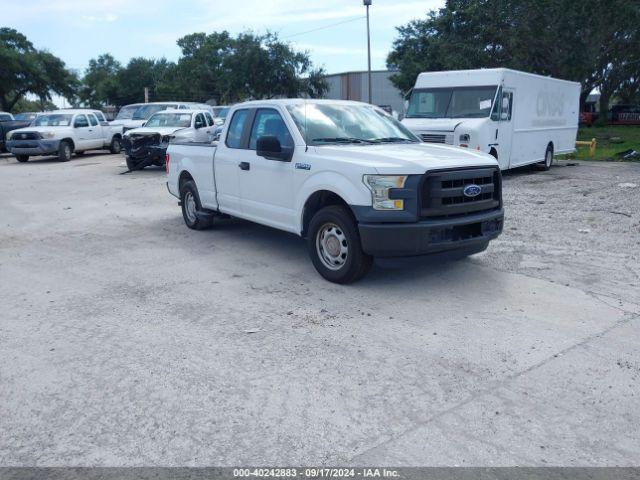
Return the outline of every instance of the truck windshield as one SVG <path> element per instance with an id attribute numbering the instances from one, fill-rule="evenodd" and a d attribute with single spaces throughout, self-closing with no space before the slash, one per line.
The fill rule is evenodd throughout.
<path id="1" fill-rule="evenodd" d="M 378 108 L 365 105 L 305 103 L 301 104 L 291 105 L 287 107 L 298 129 L 308 145 L 315 145 L 349 143 L 392 143 L 415 142 L 419 141 L 410 131 L 396 120 Z"/>
<path id="2" fill-rule="evenodd" d="M 24 121 L 31 121 L 36 118 L 37 115 L 34 113 L 22 113 L 15 115 L 15 120 Z"/>
<path id="3" fill-rule="evenodd" d="M 166 104 L 148 104 L 141 106 L 133 113 L 132 120 L 145 120 L 150 118 L 154 114 L 163 110 L 171 108 L 176 108 L 176 105 Z"/>
<path id="4" fill-rule="evenodd" d="M 49 115 L 41 115 L 37 117 L 33 123 L 34 126 L 70 126 L 72 118 L 72 115 L 68 114 L 51 114 Z"/>
<path id="5" fill-rule="evenodd" d="M 414 89 L 409 102 L 406 118 L 476 118 L 489 117 L 497 87 L 497 86 L 484 86 L 480 87 L 460 87 L 448 88 Z"/>
<path id="6" fill-rule="evenodd" d="M 140 105 L 128 105 L 121 108 L 116 117 L 116 120 L 128 120 L 132 119 L 133 115 L 138 108 L 140 108 Z"/>
<path id="7" fill-rule="evenodd" d="M 191 124 L 191 119 L 192 115 L 189 113 L 158 113 L 154 115 L 146 122 L 145 127 L 189 127 Z"/>
<path id="8" fill-rule="evenodd" d="M 225 119 L 228 113 L 230 108 L 228 107 L 215 107 L 213 108 L 214 112 L 214 116 L 217 118 Z"/>

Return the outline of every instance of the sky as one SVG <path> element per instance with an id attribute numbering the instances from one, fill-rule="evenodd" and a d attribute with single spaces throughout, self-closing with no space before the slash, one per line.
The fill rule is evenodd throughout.
<path id="1" fill-rule="evenodd" d="M 259 33 L 270 31 L 278 33 L 280 38 L 291 43 L 294 48 L 308 51 L 314 64 L 325 68 L 328 73 L 367 69 L 365 8 L 360 0 L 136 0 L 2 0 L 2 12 L 0 26 L 14 28 L 27 36 L 37 48 L 45 49 L 64 60 L 68 67 L 82 74 L 90 59 L 104 53 L 110 53 L 123 64 L 133 57 L 178 59 L 180 52 L 175 40 L 189 33 L 229 30 L 233 34 L 249 30 Z M 413 19 L 425 18 L 428 11 L 442 7 L 445 0 L 373 0 L 370 12 L 372 63 L 372 69 L 384 69 L 386 57 L 397 34 L 395 27 L 405 24 Z"/>

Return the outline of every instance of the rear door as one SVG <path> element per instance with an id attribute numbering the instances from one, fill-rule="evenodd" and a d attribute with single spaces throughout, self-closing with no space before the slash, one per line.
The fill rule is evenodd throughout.
<path id="1" fill-rule="evenodd" d="M 104 145 L 104 139 L 103 128 L 99 123 L 97 117 L 92 113 L 87 115 L 89 122 L 88 137 L 90 141 L 91 148 L 102 148 Z"/>
<path id="2" fill-rule="evenodd" d="M 243 160 L 247 148 L 251 113 L 251 109 L 239 109 L 234 112 L 224 138 L 219 141 L 215 156 L 214 166 L 215 178 L 215 187 L 220 210 L 224 213 L 241 216 L 239 175 L 244 167 Z"/>
<path id="3" fill-rule="evenodd" d="M 261 136 L 270 135 L 277 137 L 283 149 L 293 149 L 294 145 L 293 138 L 280 112 L 274 108 L 258 108 L 255 112 L 248 141 L 248 149 L 243 151 L 241 159 L 248 163 L 249 168 L 241 169 L 239 177 L 242 211 L 244 217 L 265 224 L 287 230 L 294 230 L 295 218 L 293 207 L 294 199 L 293 177 L 294 167 L 293 163 L 267 159 L 256 154 L 257 141 Z"/>

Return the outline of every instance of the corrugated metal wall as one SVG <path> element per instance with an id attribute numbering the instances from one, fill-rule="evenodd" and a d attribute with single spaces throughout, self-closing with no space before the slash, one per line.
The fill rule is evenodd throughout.
<path id="1" fill-rule="evenodd" d="M 332 99 L 339 99 L 361 101 L 368 102 L 368 76 L 366 71 L 364 72 L 347 72 L 338 74 L 328 75 L 326 78 L 329 88 L 325 98 Z M 372 71 L 372 103 L 378 105 L 390 105 L 392 109 L 399 113 L 403 113 L 403 99 L 400 92 L 391 82 L 389 78 L 393 73 L 389 71 Z"/>

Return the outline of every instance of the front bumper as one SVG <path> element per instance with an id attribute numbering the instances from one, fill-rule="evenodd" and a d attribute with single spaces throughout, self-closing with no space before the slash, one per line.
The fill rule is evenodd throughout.
<path id="1" fill-rule="evenodd" d="M 26 155 L 33 156 L 57 154 L 59 149 L 60 140 L 46 140 L 41 139 L 37 140 L 10 140 L 6 142 L 6 147 L 8 151 L 15 155 Z"/>
<path id="2" fill-rule="evenodd" d="M 143 168 L 150 165 L 155 165 L 162 166 L 165 162 L 165 156 L 168 144 L 159 142 L 156 136 L 151 136 L 133 140 L 126 135 L 123 139 L 123 145 L 126 156 L 130 159 L 130 164 L 135 165 L 135 168 Z"/>
<path id="3" fill-rule="evenodd" d="M 502 231 L 505 211 L 501 208 L 494 210 L 453 218 L 444 218 L 428 219 L 413 223 L 359 223 L 359 229 L 363 251 L 377 257 L 395 257 L 425 255 L 451 251 L 475 253 L 484 249 L 490 240 L 495 239 Z"/>

